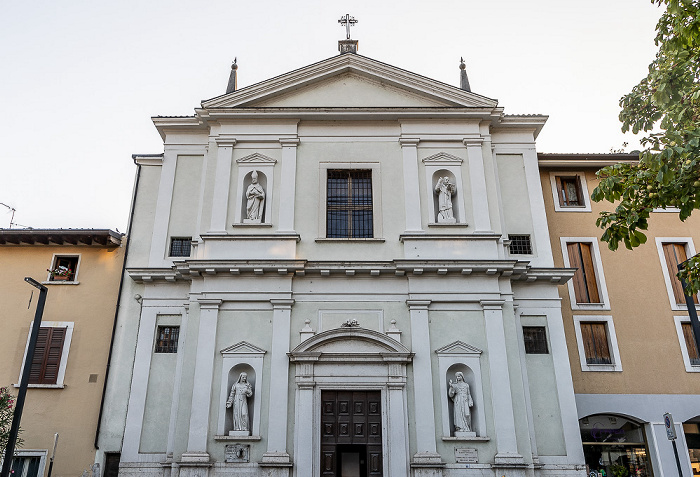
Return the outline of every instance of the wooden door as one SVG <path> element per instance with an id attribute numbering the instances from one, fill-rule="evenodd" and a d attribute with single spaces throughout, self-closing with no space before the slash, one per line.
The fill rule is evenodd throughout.
<path id="1" fill-rule="evenodd" d="M 382 476 L 382 448 L 380 391 L 321 391 L 321 476 L 342 477 L 342 467 L 343 455 L 348 457 L 359 455 L 359 477 L 375 477 Z"/>

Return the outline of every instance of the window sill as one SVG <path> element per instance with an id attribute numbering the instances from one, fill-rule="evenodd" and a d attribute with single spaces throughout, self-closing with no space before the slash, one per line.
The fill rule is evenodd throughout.
<path id="1" fill-rule="evenodd" d="M 239 436 L 219 435 L 215 435 L 214 438 L 215 441 L 260 441 L 262 436 Z"/>
<path id="2" fill-rule="evenodd" d="M 314 242 L 339 242 L 343 243 L 352 242 L 373 242 L 380 243 L 385 242 L 385 238 L 316 238 Z"/>
<path id="3" fill-rule="evenodd" d="M 81 283 L 78 281 L 42 281 L 41 284 L 46 285 L 78 285 Z"/>
<path id="4" fill-rule="evenodd" d="M 450 228 L 455 227 L 460 228 L 464 228 L 468 227 L 468 223 L 430 223 L 429 222 L 428 227 L 437 227 L 435 228 L 443 227 Z"/>
<path id="5" fill-rule="evenodd" d="M 622 372 L 621 366 L 613 364 L 582 364 L 582 371 L 587 372 Z"/>
<path id="6" fill-rule="evenodd" d="M 64 389 L 66 385 L 62 384 L 28 384 L 28 388 L 47 389 Z M 20 384 L 13 384 L 13 387 L 18 388 L 20 387 Z"/>
<path id="7" fill-rule="evenodd" d="M 485 442 L 490 440 L 490 438 L 485 436 L 465 437 L 461 437 L 443 436 L 442 439 L 444 441 L 480 441 Z"/>
<path id="8" fill-rule="evenodd" d="M 572 310 L 577 310 L 581 311 L 586 310 L 610 310 L 610 306 L 606 303 L 572 303 L 571 306 Z"/>
<path id="9" fill-rule="evenodd" d="M 236 228 L 239 227 L 262 228 L 271 227 L 274 225 L 271 223 L 235 223 L 231 225 Z"/>

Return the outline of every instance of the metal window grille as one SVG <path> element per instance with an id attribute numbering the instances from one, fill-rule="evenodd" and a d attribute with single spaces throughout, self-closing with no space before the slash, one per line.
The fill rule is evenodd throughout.
<path id="1" fill-rule="evenodd" d="M 545 326 L 523 326 L 523 334 L 526 354 L 549 354 L 547 343 Z"/>
<path id="2" fill-rule="evenodd" d="M 179 326 L 159 326 L 155 349 L 155 353 L 177 353 L 179 333 Z"/>
<path id="3" fill-rule="evenodd" d="M 327 170 L 327 213 L 326 234 L 327 238 L 373 238 L 372 174 L 371 170 Z"/>
<path id="4" fill-rule="evenodd" d="M 190 236 L 186 238 L 171 238 L 170 255 L 172 257 L 189 257 L 191 253 L 191 244 L 192 240 Z"/>
<path id="5" fill-rule="evenodd" d="M 511 254 L 532 254 L 532 247 L 531 242 L 530 235 L 507 235 L 510 242 L 509 249 Z"/>

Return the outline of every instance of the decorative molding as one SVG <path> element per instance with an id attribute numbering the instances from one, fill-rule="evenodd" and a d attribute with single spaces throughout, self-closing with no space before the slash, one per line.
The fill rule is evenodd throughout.
<path id="1" fill-rule="evenodd" d="M 266 353 L 266 350 L 255 346 L 245 341 L 241 341 L 220 351 L 221 354 L 225 356 L 232 355 L 262 355 Z"/>
<path id="2" fill-rule="evenodd" d="M 463 163 L 463 159 L 454 155 L 443 152 L 440 152 L 422 159 L 422 162 L 427 164 L 434 165 L 454 165 Z"/>
<path id="3" fill-rule="evenodd" d="M 249 164 L 273 164 L 277 162 L 277 160 L 257 152 L 240 158 L 235 161 L 240 164 L 242 163 Z"/>
<path id="4" fill-rule="evenodd" d="M 435 349 L 435 353 L 439 355 L 451 355 L 455 356 L 462 355 L 478 355 L 482 353 L 482 350 L 458 340 L 454 342 L 436 350 Z"/>

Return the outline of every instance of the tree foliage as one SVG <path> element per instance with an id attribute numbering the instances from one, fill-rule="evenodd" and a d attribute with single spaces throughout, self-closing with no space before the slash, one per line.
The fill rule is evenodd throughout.
<path id="1" fill-rule="evenodd" d="M 15 398 L 9 391 L 8 387 L 0 387 L 0 452 L 3 456 L 8 443 L 14 412 Z M 16 446 L 20 447 L 23 441 L 18 437 L 16 441 Z"/>
<path id="2" fill-rule="evenodd" d="M 650 213 L 654 208 L 677 207 L 681 221 L 687 219 L 695 209 L 700 208 L 700 0 L 652 0 L 652 3 L 667 6 L 657 25 L 655 42 L 659 49 L 655 59 L 649 66 L 648 75 L 620 100 L 622 132 L 647 133 L 640 142 L 644 148 L 637 164 L 617 164 L 598 171 L 599 183 L 592 195 L 594 201 L 606 200 L 617 205 L 613 212 L 601 212 L 596 224 L 604 230 L 602 237 L 611 250 L 616 250 L 621 241 L 629 250 L 646 242 L 646 236 L 642 231 L 647 230 Z M 688 284 L 687 292 L 696 293 L 700 288 L 700 254 L 691 258 L 681 274 Z"/>

